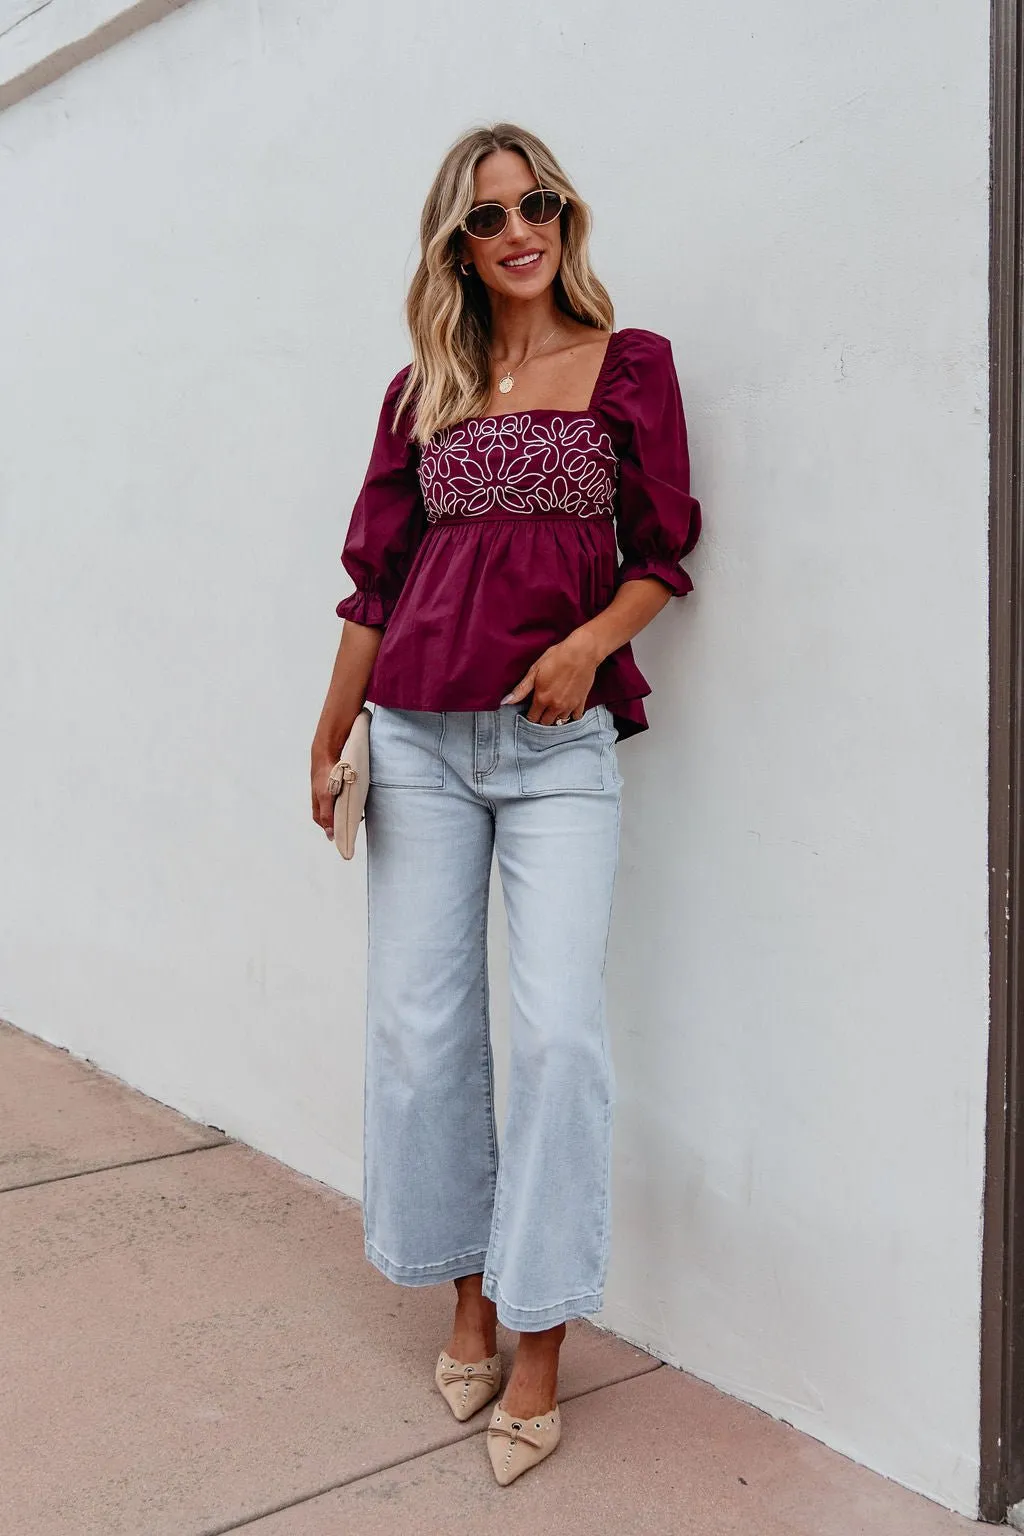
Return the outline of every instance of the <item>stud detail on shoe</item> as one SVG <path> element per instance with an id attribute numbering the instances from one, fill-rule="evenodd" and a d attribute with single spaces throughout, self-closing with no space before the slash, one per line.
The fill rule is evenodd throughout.
<path id="1" fill-rule="evenodd" d="M 560 1441 L 560 1415 L 557 1406 L 552 1413 L 527 1425 L 526 1421 L 509 1419 L 496 1405 L 488 1428 L 487 1441 L 489 1456 L 496 1479 L 501 1486 L 506 1485 L 550 1455 Z"/>

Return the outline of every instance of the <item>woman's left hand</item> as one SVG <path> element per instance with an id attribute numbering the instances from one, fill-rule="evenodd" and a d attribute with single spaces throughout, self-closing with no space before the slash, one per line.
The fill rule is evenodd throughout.
<path id="1" fill-rule="evenodd" d="M 532 666 L 517 686 L 500 701 L 502 705 L 520 702 L 532 691 L 534 697 L 526 717 L 535 723 L 549 724 L 581 717 L 586 707 L 586 700 L 593 686 L 597 664 L 593 646 L 577 631 L 565 640 L 548 648 Z"/>

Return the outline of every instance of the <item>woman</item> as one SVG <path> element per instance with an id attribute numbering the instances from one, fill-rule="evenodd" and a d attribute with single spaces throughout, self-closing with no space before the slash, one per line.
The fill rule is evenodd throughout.
<path id="1" fill-rule="evenodd" d="M 469 1418 L 502 1388 L 495 1320 L 520 1333 L 513 1368 L 492 1414 L 486 1440 L 497 1481 L 506 1485 L 558 1443 L 557 1362 L 567 1319 L 599 1310 L 608 1254 L 612 1075 L 604 1014 L 604 968 L 618 850 L 621 782 L 615 743 L 648 727 L 642 700 L 650 691 L 628 643 L 670 600 L 693 585 L 678 563 L 698 539 L 701 509 L 690 495 L 685 423 L 669 342 L 645 330 L 614 331 L 612 303 L 588 263 L 589 212 L 546 147 L 530 133 L 505 123 L 464 135 L 446 155 L 421 215 L 422 257 L 406 303 L 414 359 L 388 386 L 367 474 L 352 516 L 341 560 L 358 589 L 336 608 L 346 622 L 312 752 L 313 817 L 330 833 L 333 808 L 326 777 L 365 698 L 374 703 L 366 822 L 369 926 L 363 1195 L 367 1258 L 392 1280 L 412 1286 L 454 1280 L 456 1316 L 434 1377 L 457 1419 Z M 505 1134 L 498 1164 L 488 1017 L 486 929 L 490 866 L 496 850 L 510 932 L 511 1062 Z"/>

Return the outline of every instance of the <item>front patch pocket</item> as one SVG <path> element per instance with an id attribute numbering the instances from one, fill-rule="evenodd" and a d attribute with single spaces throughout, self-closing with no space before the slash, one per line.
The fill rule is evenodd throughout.
<path id="1" fill-rule="evenodd" d="M 377 705 L 374 709 L 369 733 L 371 786 L 434 789 L 442 789 L 445 784 L 445 766 L 441 751 L 444 729 L 444 713 L 387 708 Z"/>
<path id="2" fill-rule="evenodd" d="M 526 796 L 563 792 L 600 792 L 606 788 L 605 746 L 615 734 L 614 724 L 607 724 L 605 705 L 594 705 L 580 718 L 561 726 L 536 724 L 522 714 L 516 716 L 514 729 L 515 751 L 521 793 Z"/>

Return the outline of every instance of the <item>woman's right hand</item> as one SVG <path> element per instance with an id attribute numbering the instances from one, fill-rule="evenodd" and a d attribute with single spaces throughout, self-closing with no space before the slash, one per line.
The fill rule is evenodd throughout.
<path id="1" fill-rule="evenodd" d="M 333 840 L 334 805 L 335 797 L 328 785 L 329 776 L 337 760 L 337 756 L 327 750 L 315 739 L 311 754 L 311 779 L 312 813 L 314 821 L 322 828 L 329 840 Z M 342 740 L 347 739 L 347 730 Z"/>
<path id="2" fill-rule="evenodd" d="M 383 630 L 345 620 L 330 683 L 311 749 L 311 796 L 313 821 L 333 840 L 334 797 L 328 786 L 328 780 L 364 703 L 369 679 L 383 636 Z"/>

